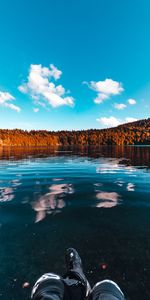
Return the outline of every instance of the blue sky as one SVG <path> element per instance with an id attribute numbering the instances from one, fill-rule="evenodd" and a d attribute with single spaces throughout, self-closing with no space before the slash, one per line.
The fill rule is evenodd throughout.
<path id="1" fill-rule="evenodd" d="M 150 117 L 150 34 L 150 0 L 144 0 L 75 0 L 54 0 L 1 0 L 0 7 L 1 14 L 0 25 L 0 128 L 45 129 L 50 130 L 100 128 L 109 127 L 137 119 L 141 119 Z"/>

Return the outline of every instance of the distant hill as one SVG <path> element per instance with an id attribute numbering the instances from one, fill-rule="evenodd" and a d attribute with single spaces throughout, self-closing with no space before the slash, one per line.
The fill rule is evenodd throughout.
<path id="1" fill-rule="evenodd" d="M 130 129 L 134 128 L 136 129 L 138 128 L 139 130 L 143 128 L 150 130 L 150 118 L 146 119 L 145 119 L 132 122 L 123 124 L 118 126 L 118 128 L 125 128 L 125 127 Z"/>
<path id="2" fill-rule="evenodd" d="M 123 124 L 113 128 L 105 129 L 95 129 L 76 131 L 58 131 L 58 132 L 42 130 L 36 131 L 35 130 L 27 131 L 16 129 L 13 130 L 3 129 L 0 130 L 0 146 L 62 146 L 85 145 L 125 145 L 150 144 L 150 118 L 141 120 L 134 122 Z"/>

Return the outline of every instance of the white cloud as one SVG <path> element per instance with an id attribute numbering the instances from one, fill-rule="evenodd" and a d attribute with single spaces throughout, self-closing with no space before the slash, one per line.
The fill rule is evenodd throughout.
<path id="1" fill-rule="evenodd" d="M 91 81 L 90 86 L 91 84 L 91 88 L 92 88 L 96 91 L 109 96 L 111 95 L 115 95 L 120 94 L 123 90 L 121 83 L 118 82 L 111 79 L 104 79 L 106 80 L 97 82 Z"/>
<path id="2" fill-rule="evenodd" d="M 2 104 L 8 101 L 16 99 L 9 93 L 7 92 L 1 92 L 0 90 L 0 104 Z"/>
<path id="3" fill-rule="evenodd" d="M 58 70 L 53 64 L 50 64 L 51 71 L 50 72 L 50 76 L 54 77 L 56 81 L 58 79 L 59 79 L 62 74 L 62 71 Z"/>
<path id="4" fill-rule="evenodd" d="M 33 110 L 36 114 L 39 110 L 39 108 L 33 108 Z"/>
<path id="5" fill-rule="evenodd" d="M 7 107 L 11 109 L 17 111 L 15 112 L 20 112 L 21 111 L 20 107 L 17 106 L 11 103 L 5 103 L 5 107 Z"/>
<path id="6" fill-rule="evenodd" d="M 10 93 L 6 92 L 4 92 L 0 91 L 0 105 L 6 107 L 7 107 L 18 112 L 20 112 L 21 109 L 19 109 L 21 108 L 11 103 L 11 101 L 15 100 L 15 99 Z"/>
<path id="7" fill-rule="evenodd" d="M 25 84 L 22 85 L 18 87 L 19 91 L 25 94 L 26 92 L 27 94 L 27 88 Z"/>
<path id="8" fill-rule="evenodd" d="M 90 88 L 98 93 L 96 99 L 95 97 L 94 102 L 98 104 L 103 102 L 105 100 L 110 98 L 111 96 L 118 95 L 125 90 L 123 88 L 121 83 L 113 80 L 109 78 L 108 78 L 103 81 L 99 81 L 97 82 L 91 81 L 88 85 Z M 84 83 L 86 83 L 85 81 Z"/>
<path id="9" fill-rule="evenodd" d="M 106 118 L 108 117 L 102 117 L 96 120 L 99 122 L 101 122 L 99 123 L 105 127 L 114 127 L 120 125 L 120 121 L 116 118 L 112 116 L 110 117 Z"/>
<path id="10" fill-rule="evenodd" d="M 124 123 L 128 123 L 137 121 L 138 119 L 130 117 L 126 117 L 125 120 L 126 122 Z"/>
<path id="11" fill-rule="evenodd" d="M 42 67 L 42 65 L 30 65 L 29 73 L 28 77 L 28 81 L 17 88 L 23 93 L 29 93 L 34 100 L 35 100 L 37 104 L 40 99 L 40 101 L 44 100 L 50 105 L 53 107 L 56 107 L 64 105 L 73 106 L 74 102 L 74 98 L 70 96 L 66 96 L 66 92 L 64 87 L 61 85 L 57 85 L 52 81 L 55 81 L 59 79 L 62 73 L 61 71 L 57 69 L 54 65 L 51 64 L 49 68 L 45 67 Z"/>
<path id="12" fill-rule="evenodd" d="M 123 110 L 126 106 L 126 105 L 122 103 L 118 104 L 116 103 L 115 102 L 114 107 L 119 110 Z"/>
<path id="13" fill-rule="evenodd" d="M 105 94 L 100 93 L 102 94 L 99 93 L 98 95 L 94 100 L 95 103 L 98 104 L 102 103 L 103 101 L 109 98 L 109 96 Z"/>
<path id="14" fill-rule="evenodd" d="M 120 120 L 122 119 L 118 119 L 112 116 L 110 117 L 103 117 L 96 119 L 103 127 L 104 128 L 116 127 L 117 126 L 123 124 L 133 122 L 138 120 L 135 118 L 129 117 L 125 117 L 127 118 Z"/>
<path id="15" fill-rule="evenodd" d="M 135 105 L 136 104 L 136 100 L 131 98 L 129 100 L 128 98 L 128 103 L 131 105 Z"/>

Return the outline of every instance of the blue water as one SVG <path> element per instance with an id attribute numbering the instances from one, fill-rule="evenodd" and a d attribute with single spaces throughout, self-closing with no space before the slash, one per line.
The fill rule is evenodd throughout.
<path id="1" fill-rule="evenodd" d="M 79 252 L 82 258 L 86 274 L 92 285 L 100 279 L 110 278 L 120 284 L 128 299 L 150 299 L 150 287 L 149 283 L 150 275 L 150 167 L 150 147 L 127 147 L 123 148 L 101 147 L 103 148 L 79 149 L 30 149 L 26 150 L 22 149 L 3 149 L 0 158 L 0 236 L 0 298 L 11 300 L 29 299 L 30 290 L 34 282 L 42 273 L 50 271 L 63 274 L 65 270 L 64 252 L 67 247 L 75 247 Z M 30 283 L 30 289 L 23 289 L 22 284 L 26 281 Z M 104 271 L 101 266 L 104 262 L 107 266 Z"/>

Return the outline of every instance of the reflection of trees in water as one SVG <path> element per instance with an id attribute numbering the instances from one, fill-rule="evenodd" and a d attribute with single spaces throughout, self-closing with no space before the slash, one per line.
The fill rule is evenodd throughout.
<path id="1" fill-rule="evenodd" d="M 64 208 L 66 204 L 65 203 L 64 199 L 67 194 L 71 194 L 74 192 L 72 184 L 69 184 L 65 183 L 63 184 L 52 184 L 49 188 L 49 192 L 41 196 L 40 196 L 38 200 L 33 202 L 32 204 L 32 208 L 36 211 L 36 218 L 35 222 L 38 222 L 42 220 L 46 217 L 46 214 L 49 214 L 61 212 L 62 208 Z"/>
<path id="2" fill-rule="evenodd" d="M 77 146 L 73 147 L 67 146 L 69 147 L 48 147 L 50 148 L 42 147 L 0 147 L 0 159 L 9 159 L 14 160 L 21 159 L 38 158 L 62 156 L 67 156 L 71 155 L 72 156 L 77 155 L 83 157 L 85 156 L 95 158 L 104 157 L 111 158 L 115 158 L 119 159 L 119 163 L 121 164 L 139 166 L 143 166 L 150 167 L 150 146 L 145 146 L 147 147 L 141 146 Z"/>

